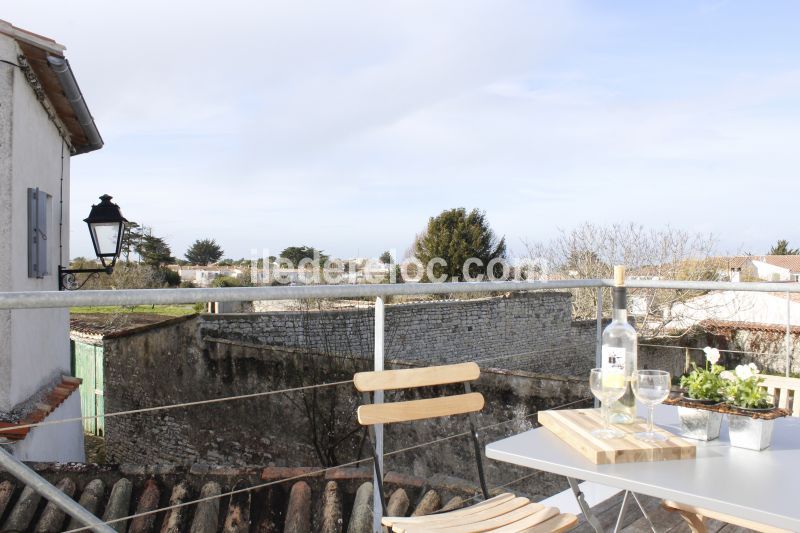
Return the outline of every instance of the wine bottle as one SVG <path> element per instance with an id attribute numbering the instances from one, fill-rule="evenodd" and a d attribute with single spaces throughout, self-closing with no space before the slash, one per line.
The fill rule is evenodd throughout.
<path id="1" fill-rule="evenodd" d="M 607 374 L 611 379 L 625 380 L 626 390 L 622 398 L 612 404 L 610 413 L 611 423 L 626 424 L 634 422 L 636 418 L 636 407 L 635 398 L 632 387 L 632 375 L 637 367 L 637 335 L 635 329 L 629 324 L 627 316 L 627 297 L 624 279 L 624 266 L 614 266 L 614 273 L 615 285 L 613 289 L 613 313 L 611 323 L 603 330 L 601 355 L 604 378 Z"/>

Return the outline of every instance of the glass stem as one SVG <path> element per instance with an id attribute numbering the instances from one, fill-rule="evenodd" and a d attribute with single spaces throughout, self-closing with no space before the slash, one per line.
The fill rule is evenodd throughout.
<path id="1" fill-rule="evenodd" d="M 603 426 L 605 430 L 608 430 L 610 426 L 610 421 L 609 412 L 608 401 L 604 399 L 601 403 L 601 415 L 603 422 Z"/>
<path id="2" fill-rule="evenodd" d="M 653 433 L 654 431 L 654 405 L 650 404 L 652 405 L 648 405 L 649 410 L 648 423 L 648 433 Z"/>

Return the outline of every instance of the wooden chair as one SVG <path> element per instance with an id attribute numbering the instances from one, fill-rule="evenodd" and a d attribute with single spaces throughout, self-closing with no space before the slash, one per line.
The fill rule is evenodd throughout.
<path id="1" fill-rule="evenodd" d="M 800 379 L 777 376 L 765 375 L 762 386 L 766 388 L 769 395 L 777 407 L 789 409 L 794 417 L 800 417 Z"/>
<path id="2" fill-rule="evenodd" d="M 705 517 L 766 533 L 784 532 L 784 530 L 746 520 L 686 504 L 666 500 L 661 503 L 663 508 L 669 511 L 678 512 L 688 524 L 693 533 L 706 533 Z M 777 376 L 765 375 L 763 385 L 776 406 L 791 410 L 793 416 L 800 417 L 800 379 Z"/>
<path id="3" fill-rule="evenodd" d="M 475 362 L 423 368 L 356 373 L 354 377 L 355 388 L 364 394 L 365 402 L 357 410 L 359 424 L 370 427 L 370 442 L 373 451 L 374 465 L 383 511 L 386 516 L 386 502 L 380 466 L 374 446 L 373 425 L 398 423 L 463 414 L 468 415 L 476 462 L 484 501 L 472 506 L 444 513 L 415 517 L 383 517 L 382 524 L 396 532 L 448 531 L 465 533 L 490 531 L 503 532 L 559 532 L 571 529 L 578 521 L 574 515 L 560 513 L 558 509 L 531 502 L 526 498 L 507 493 L 491 498 L 485 478 L 481 449 L 475 426 L 474 413 L 484 407 L 483 395 L 471 391 L 469 382 L 479 378 L 480 370 Z M 428 399 L 401 401 L 390 403 L 371 403 L 370 392 L 425 387 L 463 382 L 465 393 Z"/>
<path id="4" fill-rule="evenodd" d="M 668 511 L 679 513 L 689 526 L 693 533 L 707 533 L 705 521 L 708 518 L 745 528 L 764 533 L 791 533 L 790 531 L 781 529 L 725 514 L 686 504 L 679 503 L 669 500 L 663 500 L 660 505 Z"/>

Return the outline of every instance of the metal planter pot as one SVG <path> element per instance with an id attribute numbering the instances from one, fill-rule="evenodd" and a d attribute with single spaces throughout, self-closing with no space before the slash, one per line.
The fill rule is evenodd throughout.
<path id="1" fill-rule="evenodd" d="M 709 441 L 719 438 L 720 431 L 723 415 L 719 412 L 679 406 L 678 409 L 681 425 L 681 435 L 685 437 L 697 440 Z"/>
<path id="2" fill-rule="evenodd" d="M 773 430 L 774 420 L 767 420 L 752 418 L 751 416 L 730 414 L 728 415 L 730 440 L 731 446 L 759 451 L 764 449 L 770 446 Z"/>

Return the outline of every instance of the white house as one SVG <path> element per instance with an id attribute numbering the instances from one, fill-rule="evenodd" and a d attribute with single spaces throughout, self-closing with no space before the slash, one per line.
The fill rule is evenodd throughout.
<path id="1" fill-rule="evenodd" d="M 667 310 L 665 318 L 669 319 L 668 328 L 685 329 L 705 321 L 747 323 L 752 324 L 786 326 L 787 318 L 792 326 L 800 326 L 800 298 L 793 294 L 787 303 L 786 293 L 771 293 L 728 291 L 715 291 L 686 301 L 674 304 Z"/>
<path id="2" fill-rule="evenodd" d="M 238 279 L 244 274 L 243 269 L 234 266 L 216 265 L 207 266 L 189 265 L 169 265 L 170 269 L 178 273 L 182 282 L 190 282 L 199 287 L 206 287 L 210 286 L 216 278 L 224 276 Z"/>
<path id="3" fill-rule="evenodd" d="M 741 256 L 718 259 L 725 268 L 721 269 L 721 273 L 726 275 L 730 281 L 738 282 L 748 278 L 756 278 L 764 281 L 777 282 L 800 282 L 800 255 L 767 255 L 763 256 Z"/>
<path id="4" fill-rule="evenodd" d="M 53 291 L 58 289 L 58 265 L 67 264 L 69 256 L 70 184 L 70 157 L 103 147 L 102 141 L 64 54 L 65 47 L 52 40 L 21 29 L 0 19 L 0 291 Z M 70 374 L 68 309 L 0 310 L 0 426 L 10 427 L 22 421 L 53 420 L 80 416 L 81 410 L 76 381 L 62 377 Z M 83 460 L 83 434 L 80 422 L 40 427 L 0 436 L 19 459 L 58 461 Z"/>
<path id="5" fill-rule="evenodd" d="M 785 281 L 796 282 L 800 281 L 800 255 L 769 255 L 763 256 L 752 257 L 751 261 L 756 270 L 758 277 L 766 281 Z"/>

